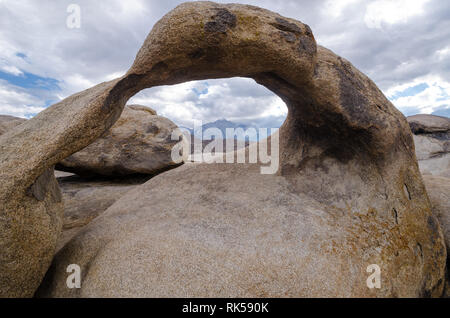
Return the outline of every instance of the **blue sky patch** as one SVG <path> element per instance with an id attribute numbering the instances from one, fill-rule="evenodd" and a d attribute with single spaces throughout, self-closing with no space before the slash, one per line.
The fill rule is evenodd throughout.
<path id="1" fill-rule="evenodd" d="M 16 56 L 21 58 L 24 59 L 27 57 L 26 54 L 19 52 L 15 54 L 17 55 Z"/>
<path id="2" fill-rule="evenodd" d="M 401 92 L 398 92 L 390 97 L 391 100 L 395 100 L 402 97 L 413 96 L 418 94 L 422 92 L 426 89 L 429 88 L 429 85 L 425 83 L 422 83 L 415 86 L 411 87 L 410 87 Z"/>
<path id="3" fill-rule="evenodd" d="M 444 106 L 440 108 L 432 113 L 434 115 L 439 116 L 450 117 L 450 106 Z"/>
<path id="4" fill-rule="evenodd" d="M 36 113 L 26 113 L 24 114 L 25 118 L 30 119 L 36 116 L 38 114 Z"/>
<path id="5" fill-rule="evenodd" d="M 209 84 L 206 82 L 204 82 L 205 88 L 201 91 L 200 91 L 196 88 L 194 88 L 192 89 L 197 96 L 205 95 L 208 94 L 209 90 L 208 89 Z"/>
<path id="6" fill-rule="evenodd" d="M 17 76 L 12 74 L 0 71 L 0 79 L 6 80 L 9 83 L 16 86 L 28 89 L 32 89 L 53 90 L 58 90 L 60 89 L 58 80 L 51 78 L 47 78 L 38 76 L 34 74 L 25 72 L 21 75 Z"/>

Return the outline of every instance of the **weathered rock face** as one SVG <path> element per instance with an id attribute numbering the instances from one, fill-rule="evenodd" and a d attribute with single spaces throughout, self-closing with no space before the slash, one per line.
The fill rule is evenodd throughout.
<path id="1" fill-rule="evenodd" d="M 436 176 L 425 175 L 424 180 L 432 205 L 433 212 L 438 219 L 443 229 L 445 239 L 448 252 L 450 252 L 450 179 L 448 178 Z"/>
<path id="2" fill-rule="evenodd" d="M 422 134 L 445 133 L 450 131 L 450 119 L 446 117 L 432 115 L 422 114 L 420 115 L 416 115 L 408 117 L 407 119 L 410 125 L 411 129 L 414 134 Z"/>
<path id="3" fill-rule="evenodd" d="M 126 84 L 120 91 L 125 95 L 111 97 L 107 100 L 106 96 L 114 96 L 114 88 L 123 82 L 119 79 L 108 83 L 104 83 L 78 94 L 74 95 L 42 112 L 32 119 L 0 135 L 0 297 L 29 297 L 34 294 L 50 264 L 55 252 L 56 244 L 62 227 L 63 207 L 59 190 L 52 171 L 54 165 L 66 157 L 88 145 L 103 134 L 117 120 L 126 101 L 122 97 L 132 93 Z"/>
<path id="4" fill-rule="evenodd" d="M 289 107 L 288 118 L 280 130 L 280 168 L 277 175 L 262 175 L 257 165 L 189 164 L 158 176 L 128 193 L 86 227 L 58 253 L 38 296 L 72 297 L 93 296 L 249 297 L 268 296 L 299 297 L 343 297 L 440 296 L 443 290 L 446 253 L 442 232 L 431 208 L 416 161 L 412 135 L 407 122 L 374 84 L 348 62 L 316 44 L 310 28 L 305 24 L 253 6 L 215 4 L 210 1 L 181 4 L 156 24 L 137 56 L 134 64 L 123 78 L 92 89 L 91 93 L 100 94 L 105 110 L 119 109 L 131 95 L 144 88 L 201 79 L 240 76 L 252 78 L 281 97 Z M 82 270 L 82 289 L 68 290 L 65 284 L 68 264 L 79 264 Z M 367 288 L 367 266 L 377 264 L 382 270 L 381 289 Z M 97 123 L 113 123 L 119 111 L 109 121 L 93 115 L 83 118 L 89 122 L 95 117 Z M 95 104 L 86 100 L 84 91 L 80 97 L 86 104 L 85 109 L 95 108 Z M 87 138 L 78 135 L 72 141 Z"/>
<path id="5" fill-rule="evenodd" d="M 442 227 L 447 248 L 447 256 L 450 252 L 450 119 L 448 118 L 430 115 L 415 115 L 407 118 L 414 136 L 416 154 L 426 187 L 432 206 L 432 210 Z M 450 283 L 447 279 L 446 296 L 450 298 Z M 447 268 L 449 265 L 447 260 Z"/>
<path id="6" fill-rule="evenodd" d="M 450 178 L 450 118 L 428 115 L 415 115 L 407 118 L 413 132 L 417 158 L 419 160 L 419 164 L 422 174 L 438 175 Z"/>
<path id="7" fill-rule="evenodd" d="M 58 243 L 57 250 L 61 248 L 85 226 L 101 214 L 126 193 L 132 189 L 148 180 L 148 178 L 138 177 L 129 178 L 103 179 L 84 179 L 74 175 L 70 176 L 57 178 L 62 193 L 64 204 L 64 216 L 63 231 Z"/>
<path id="8" fill-rule="evenodd" d="M 25 122 L 26 122 L 26 119 L 19 118 L 11 116 L 4 115 L 0 115 L 0 135 L 1 135 L 15 127 L 20 125 Z"/>
<path id="9" fill-rule="evenodd" d="M 53 167 L 46 169 L 42 174 L 38 176 L 32 184 L 25 188 L 17 184 L 18 192 L 11 192 L 8 197 L 0 197 L 0 290 L 0 297 L 17 297 L 32 296 L 39 285 L 51 262 L 55 249 L 56 243 L 62 227 L 62 215 L 63 205 L 60 191 L 53 174 Z M 0 148 L 0 161 L 5 160 L 4 154 Z M 12 171 L 4 171 L 2 166 L 0 174 L 12 173 Z M 0 185 L 0 190 L 5 191 L 4 186 Z M 2 140 L 0 136 L 0 145 Z"/>
<path id="10" fill-rule="evenodd" d="M 450 256 L 450 178 L 447 178 L 438 176 L 424 175 L 424 180 L 427 190 L 432 206 L 433 213 L 436 217 L 441 225 L 444 233 L 445 242 L 447 247 L 447 255 Z M 450 281 L 447 277 L 446 297 L 450 297 Z M 447 264 L 447 275 L 449 274 L 450 266 L 450 261 L 448 257 Z"/>
<path id="11" fill-rule="evenodd" d="M 93 175 L 116 176 L 139 174 L 154 174 L 178 165 L 172 161 L 171 154 L 172 149 L 178 142 L 171 139 L 172 132 L 178 128 L 175 124 L 166 118 L 158 116 L 155 111 L 147 107 L 136 105 L 126 106 L 120 118 L 106 134 L 84 149 L 61 161 L 56 167 L 61 170 L 89 176 Z"/>
<path id="12" fill-rule="evenodd" d="M 20 195 L 14 194 L 8 203 L 3 196 L 0 201 L 0 283 L 0 297 L 10 297 L 31 296 L 39 285 L 52 259 L 56 243 L 62 223 L 62 204 L 60 191 L 53 175 L 53 167 L 49 167 L 27 188 L 19 187 L 18 192 L 22 191 Z M 0 115 L 0 136 L 27 122 L 26 119 L 10 116 Z M 2 147 L 0 151 L 0 160 L 5 160 Z M 18 197 L 23 197 L 15 202 L 11 202 Z M 8 172 L 17 173 L 20 169 Z M 21 264 L 17 264 L 16 259 L 19 259 Z M 28 271 L 32 272 L 34 276 L 29 275 Z M 3 170 L 0 174 L 7 174 Z"/>

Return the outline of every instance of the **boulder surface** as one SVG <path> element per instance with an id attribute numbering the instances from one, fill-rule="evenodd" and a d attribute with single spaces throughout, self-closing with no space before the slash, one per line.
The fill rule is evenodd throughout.
<path id="1" fill-rule="evenodd" d="M 135 94 L 129 84 L 119 79 L 107 83 L 103 83 L 68 98 L 48 108 L 33 118 L 0 135 L 0 297 L 31 297 L 35 293 L 51 263 L 62 228 L 63 218 L 63 205 L 60 191 L 53 173 L 53 167 L 60 161 L 90 144 L 110 128 L 119 117 L 126 102 L 123 97 Z M 117 96 L 117 84 L 120 88 L 121 96 Z"/>
<path id="2" fill-rule="evenodd" d="M 432 205 L 433 212 L 438 219 L 443 229 L 446 244 L 449 255 L 450 255 L 450 179 L 448 178 L 436 176 L 425 175 L 424 180 Z"/>
<path id="3" fill-rule="evenodd" d="M 38 293 L 42 297 L 178 297 L 416 297 L 439 296 L 443 293 L 446 253 L 442 231 L 431 209 L 416 159 L 411 131 L 405 118 L 386 98 L 373 82 L 344 59 L 317 45 L 310 28 L 305 24 L 256 7 L 236 4 L 225 5 L 208 2 L 188 2 L 177 7 L 158 22 L 145 41 L 132 67 L 123 78 L 92 89 L 95 94 L 100 93 L 107 109 L 119 109 L 130 96 L 144 88 L 201 79 L 242 76 L 252 78 L 281 97 L 289 107 L 289 114 L 279 133 L 279 169 L 275 175 L 264 175 L 256 164 L 189 164 L 160 175 L 129 192 L 83 229 L 57 254 Z M 82 272 L 82 289 L 68 289 L 66 267 L 78 263 Z M 383 274 L 380 288 L 369 288 L 367 283 L 370 265 L 377 265 Z M 109 120 L 95 118 L 97 123 L 114 122 L 116 115 Z"/>
<path id="4" fill-rule="evenodd" d="M 432 206 L 432 210 L 442 227 L 447 248 L 447 255 L 450 255 L 450 118 L 430 115 L 416 115 L 407 118 L 414 136 L 416 154 L 426 187 Z M 447 279 L 445 296 L 450 298 L 450 280 Z M 449 261 L 447 259 L 447 276 L 450 268 Z"/>
<path id="5" fill-rule="evenodd" d="M 407 119 L 410 125 L 411 129 L 414 134 L 422 134 L 445 133 L 450 131 L 450 119 L 446 117 L 424 114 L 419 114 L 421 115 L 416 115 L 408 117 Z"/>
<path id="6" fill-rule="evenodd" d="M 10 116 L 4 115 L 0 115 L 0 135 L 1 135 L 15 127 L 20 125 L 25 122 L 26 122 L 26 119 Z"/>
<path id="7" fill-rule="evenodd" d="M 81 175 L 123 176 L 137 174 L 148 174 L 152 175 L 178 165 L 172 161 L 171 155 L 172 149 L 179 141 L 171 139 L 172 134 L 178 127 L 168 119 L 157 115 L 155 111 L 147 107 L 138 105 L 130 105 L 125 108 L 121 116 L 114 126 L 101 137 L 84 149 L 61 161 L 57 166 L 59 170 L 71 172 Z"/>
<path id="8" fill-rule="evenodd" d="M 85 226 L 101 214 L 126 193 L 132 189 L 148 180 L 148 177 L 110 178 L 84 179 L 75 175 L 56 178 L 61 189 L 64 205 L 64 212 L 63 231 L 58 243 L 57 250 L 59 250 L 74 236 Z"/>
<path id="9" fill-rule="evenodd" d="M 429 197 L 432 204 L 433 215 L 434 214 L 438 220 L 443 230 L 444 234 L 445 241 L 447 249 L 447 255 L 450 256 L 450 178 L 438 176 L 424 175 L 424 180 Z M 450 298 L 450 278 L 448 277 L 450 269 L 450 257 L 447 260 L 447 278 L 445 296 Z"/>
<path id="10" fill-rule="evenodd" d="M 414 136 L 416 154 L 422 174 L 426 175 L 445 176 L 450 178 L 450 118 L 430 115 L 416 115 L 407 118 Z"/>

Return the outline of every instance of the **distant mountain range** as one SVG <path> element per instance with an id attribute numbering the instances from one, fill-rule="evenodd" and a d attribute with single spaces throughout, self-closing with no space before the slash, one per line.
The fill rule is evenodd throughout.
<path id="1" fill-rule="evenodd" d="M 229 129 L 233 129 L 235 130 L 240 128 L 246 131 L 250 128 L 255 128 L 257 133 L 259 128 L 260 127 L 256 127 L 245 124 L 232 122 L 226 119 L 222 119 L 214 122 L 205 124 L 200 128 L 196 128 L 195 130 L 191 128 L 183 127 L 179 127 L 187 131 L 197 139 L 209 140 L 213 138 L 205 138 L 205 132 L 208 133 L 208 129 L 214 128 L 219 130 L 222 134 L 222 138 L 217 139 L 227 139 L 226 130 Z M 259 140 L 257 135 L 256 139 L 251 137 L 250 141 L 255 141 Z M 234 139 L 240 139 L 238 140 L 244 139 L 245 136 L 240 136 L 237 138 L 235 137 Z M 215 134 L 215 132 L 210 129 L 209 133 Z"/>

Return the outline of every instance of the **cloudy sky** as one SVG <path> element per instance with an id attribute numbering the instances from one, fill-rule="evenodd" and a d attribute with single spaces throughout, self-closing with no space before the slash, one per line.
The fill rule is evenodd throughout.
<path id="1" fill-rule="evenodd" d="M 29 118 L 50 105 L 72 94 L 124 74 L 131 65 L 137 52 L 154 23 L 182 1 L 174 0 L 157 1 L 153 0 L 0 0 L 0 113 Z M 429 113 L 450 116 L 450 1 L 436 0 L 269 0 L 217 1 L 220 2 L 241 2 L 260 6 L 299 20 L 310 25 L 318 42 L 351 61 L 357 67 L 373 79 L 386 95 L 404 114 Z M 177 86 L 151 88 L 136 95 L 130 102 L 149 106 L 181 125 L 191 127 L 193 119 L 209 122 L 224 118 L 238 122 L 253 123 L 262 127 L 278 127 L 283 121 L 288 110 L 281 100 L 263 87 L 248 79 L 238 78 L 185 83 Z M 80 28 L 69 28 L 67 24 L 71 4 L 79 4 L 81 19 Z"/>

